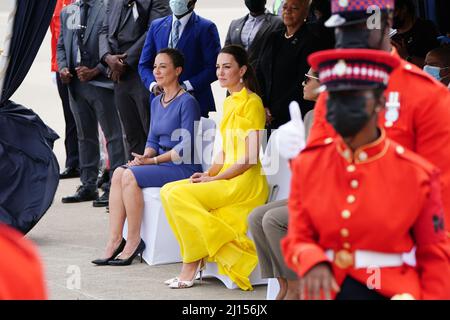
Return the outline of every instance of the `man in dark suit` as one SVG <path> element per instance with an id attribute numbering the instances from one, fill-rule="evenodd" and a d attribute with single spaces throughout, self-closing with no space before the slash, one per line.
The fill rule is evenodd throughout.
<path id="1" fill-rule="evenodd" d="M 80 154 L 81 186 L 74 195 L 62 198 L 62 203 L 70 203 L 94 200 L 94 206 L 104 206 L 108 204 L 109 192 L 109 185 L 104 187 L 105 192 L 99 199 L 97 188 L 97 182 L 100 154 L 99 150 L 98 127 L 99 122 L 106 138 L 111 173 L 119 166 L 125 163 L 125 157 L 120 120 L 114 103 L 113 84 L 106 76 L 106 69 L 102 64 L 99 57 L 99 33 L 102 27 L 106 12 L 104 0 L 81 0 L 70 6 L 65 7 L 61 13 L 61 31 L 57 47 L 58 66 L 61 80 L 69 85 L 70 103 L 77 127 Z"/>
<path id="2" fill-rule="evenodd" d="M 273 14 L 266 10 L 266 0 L 245 0 L 245 4 L 249 10 L 249 14 L 239 19 L 233 20 L 230 25 L 225 42 L 225 45 L 240 45 L 246 49 L 249 55 L 249 62 L 255 67 L 257 63 L 257 59 L 260 54 L 264 42 L 269 34 L 275 30 L 283 28 L 283 23 L 280 17 Z"/>
<path id="3" fill-rule="evenodd" d="M 58 91 L 62 104 L 65 123 L 65 140 L 64 140 L 66 155 L 65 169 L 60 175 L 60 179 L 80 177 L 78 144 L 76 126 L 70 106 L 68 89 L 67 85 L 63 84 L 59 75 L 58 70 L 56 54 L 56 48 L 60 30 L 60 13 L 63 7 L 69 5 L 74 1 L 70 0 L 57 0 L 57 2 L 50 25 L 51 37 L 51 50 L 52 54 L 51 61 L 51 71 L 56 74 L 56 82 Z"/>
<path id="4" fill-rule="evenodd" d="M 174 14 L 164 18 L 158 19 L 151 24 L 142 53 L 139 64 L 139 73 L 144 84 L 152 93 L 153 97 L 161 92 L 161 90 L 156 83 L 153 74 L 153 66 L 155 57 L 160 50 L 167 47 L 175 48 L 179 50 L 183 53 L 185 60 L 185 66 L 181 75 L 182 86 L 196 98 L 200 105 L 203 118 L 208 116 L 209 111 L 215 111 L 215 105 L 211 87 L 211 83 L 217 80 L 216 73 L 216 62 L 218 54 L 221 48 L 219 36 L 216 25 L 212 22 L 196 15 L 194 10 L 197 0 L 170 0 L 170 7 Z"/>
<path id="5" fill-rule="evenodd" d="M 115 100 L 125 132 L 129 150 L 128 155 L 130 160 L 133 159 L 131 152 L 142 154 L 144 150 L 148 133 L 150 112 L 149 105 L 149 90 L 143 85 L 138 73 L 138 63 L 149 26 L 154 19 L 170 15 L 169 0 L 116 0 L 109 1 L 106 11 L 107 13 L 100 36 L 100 56 L 107 67 L 109 76 L 115 83 Z"/>

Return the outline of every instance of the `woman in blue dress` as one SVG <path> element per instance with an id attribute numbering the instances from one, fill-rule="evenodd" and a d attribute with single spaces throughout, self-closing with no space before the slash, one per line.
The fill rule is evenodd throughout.
<path id="1" fill-rule="evenodd" d="M 195 122 L 200 120 L 200 108 L 196 100 L 188 93 L 183 90 L 179 83 L 179 77 L 183 69 L 184 59 L 181 53 L 175 49 L 163 49 L 156 55 L 154 66 L 154 75 L 158 86 L 163 89 L 163 93 L 152 101 L 150 129 L 144 155 L 132 154 L 135 158 L 126 165 L 116 169 L 113 175 L 109 202 L 110 208 L 109 231 L 109 238 L 103 258 L 91 262 L 98 265 L 129 265 L 136 256 L 144 251 L 145 245 L 140 236 L 140 231 L 144 204 L 142 188 L 153 187 L 161 187 L 169 182 L 188 178 L 193 174 L 202 170 L 201 165 L 194 164 L 194 134 Z M 126 241 L 122 238 L 122 234 L 125 218 L 128 223 L 128 235 Z"/>

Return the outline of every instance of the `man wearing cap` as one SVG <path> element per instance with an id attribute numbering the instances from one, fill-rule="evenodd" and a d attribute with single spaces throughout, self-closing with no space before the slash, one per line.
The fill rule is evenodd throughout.
<path id="1" fill-rule="evenodd" d="M 401 59 L 399 65 L 393 70 L 385 93 L 386 101 L 386 108 L 379 114 L 379 126 L 385 130 L 388 137 L 405 147 L 414 151 L 440 169 L 441 175 L 442 198 L 447 221 L 446 230 L 450 231 L 450 99 L 450 94 L 447 89 L 417 67 Z M 359 1 L 345 0 L 332 0 L 332 17 L 325 23 L 329 27 L 335 27 L 336 41 L 336 48 L 368 48 L 390 52 L 392 56 L 399 57 L 390 44 L 389 33 L 392 20 L 393 0 L 363 0 Z M 336 131 L 326 120 L 326 110 L 327 92 L 320 95 L 315 107 L 315 116 L 308 141 L 310 145 L 336 136 Z M 378 10 L 367 12 L 373 4 L 380 9 L 381 15 L 373 14 Z M 354 71 L 363 75 L 370 71 L 366 68 L 362 67 Z"/>
<path id="2" fill-rule="evenodd" d="M 326 98 L 327 120 L 337 134 L 332 138 L 313 141 L 293 162 L 292 186 L 289 202 L 290 222 L 287 236 L 282 242 L 286 262 L 300 276 L 300 299 L 356 299 L 371 300 L 394 299 L 450 299 L 450 241 L 445 234 L 438 169 L 424 159 L 386 137 L 385 129 L 378 122 L 385 105 L 383 92 L 387 85 L 390 72 L 402 62 L 398 58 L 380 50 L 354 49 L 323 51 L 310 56 L 309 61 L 313 69 L 318 70 L 320 79 L 329 94 Z M 411 250 L 416 246 L 415 263 L 404 258 Z M 386 196 L 380 198 L 380 191 Z"/>

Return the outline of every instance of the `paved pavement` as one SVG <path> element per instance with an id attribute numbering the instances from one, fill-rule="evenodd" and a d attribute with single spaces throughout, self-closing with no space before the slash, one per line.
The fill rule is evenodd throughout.
<path id="1" fill-rule="evenodd" d="M 136 262 L 130 267 L 95 267 L 89 262 L 101 255 L 106 239 L 108 216 L 104 209 L 92 207 L 90 203 L 67 205 L 61 204 L 61 197 L 73 193 L 79 183 L 78 179 L 61 181 L 52 207 L 28 236 L 32 240 L 37 244 L 45 266 L 50 299 L 221 299 L 225 300 L 236 299 L 265 299 L 266 286 L 257 286 L 253 292 L 245 292 L 238 290 L 229 290 L 216 279 L 208 279 L 200 286 L 196 286 L 188 290 L 170 290 L 161 282 L 177 274 L 181 264 L 150 266 Z M 52 82 L 50 70 L 50 38 L 48 34 L 27 77 L 12 99 L 32 109 L 52 128 L 62 137 L 64 132 L 64 119 L 56 87 Z M 216 22 L 223 43 L 230 21 L 245 14 L 246 10 L 242 0 L 199 0 L 196 11 L 201 15 Z M 220 116 L 221 106 L 226 92 L 215 83 L 213 86 L 219 113 L 212 116 L 216 119 Z M 55 146 L 55 152 L 62 168 L 65 159 L 63 139 L 59 139 Z M 6 4 L 4 0 L 0 1 L 0 37 L 4 28 Z M 76 280 L 79 274 L 80 283 Z"/>

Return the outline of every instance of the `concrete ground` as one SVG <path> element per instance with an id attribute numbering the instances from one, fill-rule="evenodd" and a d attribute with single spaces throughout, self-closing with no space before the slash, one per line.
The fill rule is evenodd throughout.
<path id="1" fill-rule="evenodd" d="M 181 264 L 150 266 L 136 259 L 132 265 L 126 267 L 94 266 L 90 261 L 101 256 L 107 237 L 108 215 L 104 208 L 93 208 L 91 203 L 73 204 L 62 204 L 60 200 L 62 196 L 67 195 L 74 191 L 77 184 L 77 179 L 61 181 L 52 207 L 34 229 L 29 233 L 29 238 L 37 244 L 46 269 L 47 281 L 51 299 L 163 299 L 167 300 L 184 299 L 222 299 L 226 300 L 241 299 L 265 299 L 266 286 L 257 286 L 253 292 L 245 292 L 238 289 L 234 290 L 229 290 L 219 281 L 215 279 L 204 279 L 202 285 L 195 286 L 188 290 L 173 290 L 166 287 L 161 281 L 174 277 L 180 269 Z M 80 282 L 76 282 L 79 275 Z"/>
<path id="2" fill-rule="evenodd" d="M 239 299 L 265 299 L 266 286 L 258 286 L 251 292 L 227 289 L 222 283 L 214 279 L 206 279 L 201 286 L 196 286 L 188 290 L 170 290 L 161 282 L 176 275 L 180 268 L 180 264 L 152 266 L 135 262 L 131 267 L 96 267 L 89 262 L 100 256 L 106 242 L 108 215 L 103 208 L 93 208 L 91 203 L 64 205 L 60 202 L 62 197 L 73 193 L 79 183 L 79 179 L 61 180 L 52 206 L 35 228 L 27 236 L 37 244 L 45 267 L 50 299 L 209 299 L 220 299 L 224 300 Z M 45 40 L 27 77 L 12 99 L 32 109 L 52 128 L 62 137 L 64 136 L 64 118 L 56 87 L 52 82 L 50 70 L 50 37 L 48 33 Z M 229 23 L 233 19 L 244 15 L 246 11 L 243 0 L 199 0 L 197 7 L 197 13 L 217 23 L 223 45 Z M 211 115 L 215 119 L 220 118 L 221 108 L 226 92 L 215 83 L 213 87 L 219 113 Z M 64 141 L 60 138 L 55 144 L 55 151 L 62 169 L 65 161 Z M 6 16 L 7 3 L 2 0 L 0 4 L 0 40 L 3 39 Z"/>

